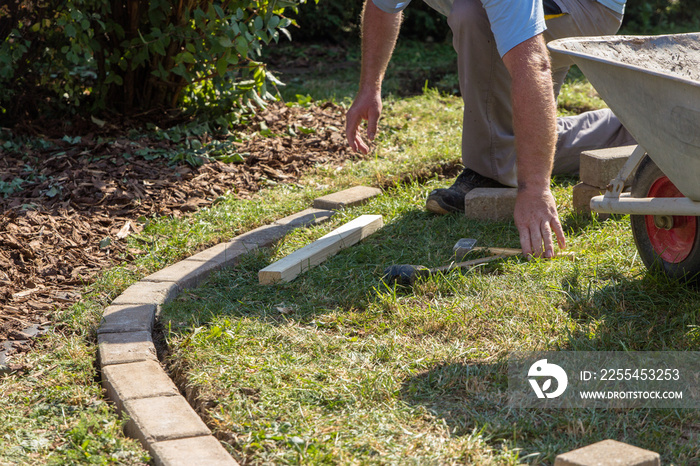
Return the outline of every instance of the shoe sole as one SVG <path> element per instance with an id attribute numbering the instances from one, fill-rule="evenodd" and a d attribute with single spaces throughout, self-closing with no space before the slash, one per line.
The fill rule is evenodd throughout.
<path id="1" fill-rule="evenodd" d="M 442 215 L 458 212 L 455 208 L 449 209 L 445 208 L 440 202 L 434 199 L 428 199 L 426 202 L 426 209 L 431 212 Z"/>

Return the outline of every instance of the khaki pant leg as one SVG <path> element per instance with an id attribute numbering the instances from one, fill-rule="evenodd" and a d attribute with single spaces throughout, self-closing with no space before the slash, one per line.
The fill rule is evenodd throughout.
<path id="1" fill-rule="evenodd" d="M 485 11 L 480 0 L 455 0 L 448 22 L 453 32 L 453 44 L 458 56 L 458 69 L 461 93 L 464 101 L 463 131 L 462 138 L 462 159 L 464 166 L 504 184 L 513 186 L 517 186 L 516 160 L 512 113 L 510 76 L 496 48 L 495 40 Z"/>

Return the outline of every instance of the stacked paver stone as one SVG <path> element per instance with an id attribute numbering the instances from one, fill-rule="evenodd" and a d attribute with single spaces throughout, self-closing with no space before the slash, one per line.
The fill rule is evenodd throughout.
<path id="1" fill-rule="evenodd" d="M 217 245 L 146 277 L 128 288 L 105 309 L 98 332 L 98 362 L 101 369 L 103 386 L 108 397 L 128 420 L 125 426 L 126 434 L 139 440 L 150 453 L 156 465 L 196 465 L 219 466 L 239 464 L 228 453 L 181 394 L 158 360 L 152 336 L 155 321 L 162 306 L 173 299 L 184 289 L 196 287 L 213 271 L 236 264 L 243 255 L 262 247 L 266 247 L 281 239 L 293 229 L 326 222 L 338 210 L 363 203 L 382 192 L 378 188 L 356 187 L 317 199 L 313 204 L 324 208 L 311 208 L 243 234 L 228 242 Z"/>
<path id="2" fill-rule="evenodd" d="M 580 181 L 573 189 L 573 211 L 582 214 L 591 214 L 590 201 L 594 196 L 604 194 L 607 186 L 613 180 L 632 153 L 636 146 L 622 146 L 620 147 L 587 151 L 582 152 L 580 160 Z M 603 214 L 602 218 L 609 217 Z"/>
<path id="3" fill-rule="evenodd" d="M 585 214 L 591 214 L 590 201 L 594 196 L 603 194 L 608 184 L 617 174 L 629 157 L 636 146 L 624 146 L 614 148 L 586 151 L 582 152 L 580 162 L 580 176 L 581 182 L 573 188 L 573 207 L 575 212 Z M 465 197 L 465 217 L 476 220 L 505 221 L 512 219 L 517 195 L 517 188 L 477 188 L 470 191 Z"/>

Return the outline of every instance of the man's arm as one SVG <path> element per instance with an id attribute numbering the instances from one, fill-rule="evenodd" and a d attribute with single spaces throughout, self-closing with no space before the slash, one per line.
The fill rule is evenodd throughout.
<path id="1" fill-rule="evenodd" d="M 375 137 L 379 118 L 382 109 L 381 94 L 381 86 L 385 71 L 392 54 L 400 28 L 401 18 L 401 13 L 393 14 L 384 12 L 374 5 L 373 0 L 366 0 L 362 15 L 362 64 L 359 91 L 353 103 L 346 116 L 346 136 L 351 148 L 356 151 L 360 151 L 365 154 L 369 152 L 369 148 L 358 132 L 361 122 L 366 119 L 368 123 L 367 137 L 371 140 Z"/>
<path id="2" fill-rule="evenodd" d="M 556 141 L 556 106 L 553 93 L 549 58 L 543 38 L 538 35 L 516 46 L 502 57 L 512 79 L 513 118 L 517 153 L 518 189 L 514 217 L 520 236 L 521 246 L 525 255 L 531 254 L 537 257 L 554 257 L 554 250 L 552 232 L 556 234 L 560 248 L 566 247 L 563 230 L 560 223 L 554 199 L 550 190 L 550 181 Z"/>

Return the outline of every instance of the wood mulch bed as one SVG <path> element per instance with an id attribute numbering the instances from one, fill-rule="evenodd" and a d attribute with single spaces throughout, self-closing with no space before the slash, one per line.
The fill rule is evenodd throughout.
<path id="1" fill-rule="evenodd" d="M 264 127 L 277 137 L 254 136 L 237 144 L 237 152 L 248 154 L 242 163 L 230 164 L 210 162 L 196 168 L 183 163 L 172 167 L 164 159 L 146 160 L 137 153 L 148 145 L 168 149 L 170 142 L 128 138 L 117 126 L 88 124 L 74 125 L 69 138 L 64 138 L 67 127 L 48 122 L 40 131 L 42 139 L 52 142 L 50 149 L 24 149 L 19 152 L 3 152 L 0 140 L 0 183 L 0 187 L 7 186 L 16 179 L 23 180 L 20 191 L 4 196 L 0 192 L 0 343 L 5 345 L 5 354 L 30 349 L 31 341 L 23 330 L 41 325 L 49 325 L 56 312 L 78 302 L 85 285 L 90 283 L 98 273 L 124 260 L 132 260 L 143 252 L 127 249 L 124 236 L 139 229 L 137 219 L 143 216 L 182 216 L 209 205 L 220 196 L 233 192 L 240 198 L 249 198 L 267 180 L 294 182 L 307 168 L 319 165 L 334 165 L 358 156 L 348 149 L 344 135 L 344 109 L 328 103 L 321 106 L 293 107 L 277 104 L 260 113 L 248 127 L 250 135 Z"/>

